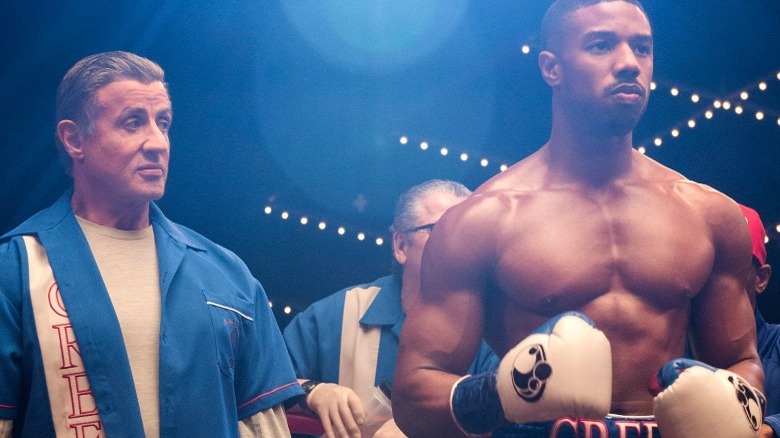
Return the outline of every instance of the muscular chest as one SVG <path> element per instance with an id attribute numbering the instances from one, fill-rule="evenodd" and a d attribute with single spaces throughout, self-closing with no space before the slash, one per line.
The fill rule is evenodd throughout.
<path id="1" fill-rule="evenodd" d="M 708 277 L 712 266 L 714 251 L 706 224 L 682 202 L 672 202 L 666 197 L 645 190 L 601 200 L 592 200 L 564 193 L 540 197 L 529 203 L 518 221 L 506 227 L 505 243 L 498 259 L 497 270 L 498 287 L 520 306 L 535 313 L 550 313 L 584 306 L 591 301 L 612 291 L 628 292 L 658 307 L 671 307 L 697 293 Z"/>

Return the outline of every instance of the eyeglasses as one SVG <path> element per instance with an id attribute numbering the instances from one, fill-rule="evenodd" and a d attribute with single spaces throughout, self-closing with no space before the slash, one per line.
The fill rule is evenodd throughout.
<path id="1" fill-rule="evenodd" d="M 430 232 L 433 228 L 435 224 L 435 223 L 436 222 L 432 223 L 425 224 L 405 230 L 401 231 L 403 233 L 412 233 L 424 230 L 428 230 Z"/>

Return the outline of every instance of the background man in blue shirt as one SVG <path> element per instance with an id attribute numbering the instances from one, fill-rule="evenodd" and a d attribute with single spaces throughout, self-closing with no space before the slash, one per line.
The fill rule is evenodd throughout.
<path id="1" fill-rule="evenodd" d="M 313 304 L 305 311 L 295 317 L 283 332 L 298 378 L 307 379 L 302 385 L 307 392 L 304 404 L 318 415 L 329 438 L 366 436 L 365 427 L 358 426 L 365 421 L 364 404 L 374 386 L 392 380 L 398 351 L 399 336 L 406 312 L 413 304 L 408 295 L 419 287 L 420 264 L 423 250 L 433 226 L 447 209 L 466 198 L 471 192 L 460 183 L 443 180 L 430 180 L 411 188 L 398 198 L 392 227 L 394 258 L 397 263 L 394 275 L 383 277 L 369 283 L 348 287 Z M 496 368 L 498 360 L 483 342 L 469 372 L 477 372 Z M 404 436 L 391 419 L 377 432 L 377 436 L 390 437 Z"/>

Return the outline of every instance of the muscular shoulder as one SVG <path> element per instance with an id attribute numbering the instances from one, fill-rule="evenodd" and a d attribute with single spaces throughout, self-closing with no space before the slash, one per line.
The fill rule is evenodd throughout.
<path id="1" fill-rule="evenodd" d="M 699 215 L 708 228 L 719 260 L 728 260 L 732 263 L 740 264 L 739 259 L 749 259 L 750 249 L 750 239 L 746 221 L 737 203 L 721 192 L 707 185 L 684 179 L 674 182 L 671 186 L 673 191 L 689 209 Z"/>
<path id="2" fill-rule="evenodd" d="M 721 192 L 708 185 L 690 180 L 678 172 L 664 166 L 648 157 L 642 156 L 643 166 L 642 179 L 657 185 L 659 189 L 666 191 L 702 215 L 707 222 L 715 224 L 724 218 L 739 219 L 741 215 L 736 203 L 730 198 Z"/>
<path id="3" fill-rule="evenodd" d="M 719 191 L 705 184 L 683 179 L 684 180 L 675 181 L 672 186 L 674 193 L 687 204 L 700 213 L 707 223 L 711 225 L 715 231 L 722 227 L 737 227 L 745 222 L 744 218 L 736 202 L 726 195 Z"/>

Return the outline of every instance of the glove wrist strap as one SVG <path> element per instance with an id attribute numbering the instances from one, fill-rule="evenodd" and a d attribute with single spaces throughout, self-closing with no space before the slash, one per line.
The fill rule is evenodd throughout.
<path id="1" fill-rule="evenodd" d="M 498 427 L 510 424 L 506 418 L 501 404 L 496 385 L 496 372 L 485 372 L 471 376 L 465 376 L 456 382 L 453 386 L 450 399 L 452 416 L 456 424 L 463 432 L 470 436 L 484 436 Z"/>

